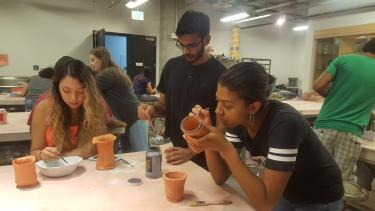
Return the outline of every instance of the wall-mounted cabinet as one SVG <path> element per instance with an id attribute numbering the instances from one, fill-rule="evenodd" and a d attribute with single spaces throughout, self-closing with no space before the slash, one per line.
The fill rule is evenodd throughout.
<path id="1" fill-rule="evenodd" d="M 317 31 L 314 33 L 315 45 L 313 76 L 313 81 L 315 81 L 323 71 L 325 71 L 328 66 L 333 59 L 340 55 L 355 53 L 360 53 L 363 45 L 367 42 L 369 38 L 375 37 L 375 24 L 365 24 L 356 26 L 346 27 Z"/>
<path id="2" fill-rule="evenodd" d="M 332 60 L 338 56 L 339 51 L 340 39 L 338 38 L 321 38 L 323 39 L 318 39 L 316 42 L 315 61 L 314 76 L 314 80 L 324 71 Z"/>

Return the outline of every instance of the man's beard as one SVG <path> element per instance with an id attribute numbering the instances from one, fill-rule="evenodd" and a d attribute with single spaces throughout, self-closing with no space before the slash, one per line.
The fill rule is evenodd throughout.
<path id="1" fill-rule="evenodd" d="M 193 63 L 194 63 L 202 57 L 204 53 L 204 48 L 205 48 L 204 44 L 202 44 L 200 49 L 199 50 L 199 51 L 196 56 L 194 60 L 190 61 L 191 60 L 186 59 L 188 62 L 192 64 Z M 185 56 L 185 58 L 188 57 L 188 54 L 183 56 Z"/>

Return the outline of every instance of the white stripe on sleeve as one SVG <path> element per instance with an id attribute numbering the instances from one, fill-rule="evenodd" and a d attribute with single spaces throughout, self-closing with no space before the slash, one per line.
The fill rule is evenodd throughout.
<path id="1" fill-rule="evenodd" d="M 226 134 L 225 135 L 227 140 L 231 142 L 241 142 L 241 138 L 240 140 L 237 135 L 226 132 Z"/>
<path id="2" fill-rule="evenodd" d="M 298 148 L 296 149 L 288 149 L 274 148 L 270 147 L 269 150 L 269 152 L 273 153 L 282 154 L 297 154 L 298 152 Z"/>
<path id="3" fill-rule="evenodd" d="M 294 162 L 296 161 L 296 157 L 287 157 L 279 156 L 275 155 L 269 154 L 267 156 L 268 159 L 276 161 L 289 162 Z"/>

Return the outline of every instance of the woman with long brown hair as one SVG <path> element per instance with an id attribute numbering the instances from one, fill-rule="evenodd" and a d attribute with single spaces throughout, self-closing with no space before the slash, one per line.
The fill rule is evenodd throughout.
<path id="1" fill-rule="evenodd" d="M 36 160 L 50 160 L 57 159 L 61 156 L 75 155 L 87 158 L 95 154 L 95 148 L 91 141 L 92 137 L 106 133 L 106 115 L 104 105 L 99 101 L 100 95 L 95 84 L 90 68 L 80 61 L 72 58 L 67 59 L 63 57 L 56 63 L 52 89 L 46 98 L 35 106 L 31 123 L 31 133 L 32 137 L 31 154 L 36 156 Z"/>
<path id="2" fill-rule="evenodd" d="M 95 78 L 97 86 L 105 100 L 110 107 L 113 113 L 116 118 L 127 123 L 128 129 L 126 133 L 120 137 L 122 143 L 122 147 L 125 152 L 142 151 L 146 150 L 148 148 L 147 131 L 147 126 L 146 122 L 138 119 L 138 108 L 139 102 L 133 90 L 131 81 L 127 75 L 112 61 L 109 51 L 103 47 L 97 47 L 99 48 L 92 49 L 89 54 L 91 66 L 95 72 Z"/>

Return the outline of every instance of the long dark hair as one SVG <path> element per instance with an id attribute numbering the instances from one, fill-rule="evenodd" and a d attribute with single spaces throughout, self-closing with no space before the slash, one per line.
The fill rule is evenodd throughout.
<path id="1" fill-rule="evenodd" d="M 61 152 L 68 151 L 74 148 L 70 141 L 71 137 L 70 131 L 71 117 L 71 112 L 69 106 L 64 102 L 59 89 L 59 85 L 63 79 L 69 76 L 79 81 L 85 88 L 85 98 L 83 103 L 79 109 L 79 120 L 78 118 L 79 131 L 77 136 L 78 146 L 86 157 L 93 149 L 91 142 L 92 137 L 102 134 L 105 129 L 105 113 L 104 108 L 98 99 L 99 99 L 100 95 L 98 91 L 90 68 L 83 63 L 83 62 L 70 57 L 63 57 L 55 64 L 55 73 L 52 82 L 52 86 L 50 98 L 51 98 L 51 113 L 48 119 L 49 126 L 52 130 L 52 134 L 53 140 L 56 146 Z"/>
<path id="2" fill-rule="evenodd" d="M 45 68 L 40 71 L 39 71 L 38 75 L 43 78 L 52 79 L 52 78 L 54 74 L 54 68 L 52 67 L 48 67 L 46 68 Z"/>
<path id="3" fill-rule="evenodd" d="M 255 101 L 260 101 L 263 105 L 266 103 L 271 91 L 271 85 L 275 79 L 272 75 L 270 75 L 265 71 L 264 67 L 257 63 L 253 62 L 245 62 L 234 65 L 231 67 L 221 75 L 218 81 L 220 85 L 225 87 L 232 92 L 235 92 L 240 98 L 244 100 L 247 105 Z"/>
<path id="4" fill-rule="evenodd" d="M 122 79 L 121 81 L 123 82 L 126 87 L 131 87 L 132 85 L 132 83 L 130 79 L 120 68 L 112 59 L 110 53 L 107 48 L 103 47 L 98 47 L 93 49 L 88 53 L 92 55 L 93 55 L 97 58 L 102 62 L 101 70 L 103 70 L 107 69 L 107 70 L 111 69 L 115 71 L 116 76 Z M 98 75 L 101 74 L 100 72 Z"/>
<path id="5" fill-rule="evenodd" d="M 102 62 L 102 67 L 100 68 L 104 69 L 108 67 L 117 66 L 113 61 L 111 57 L 110 53 L 107 48 L 103 47 L 98 47 L 93 49 L 88 53 L 93 55 L 97 58 Z"/>

